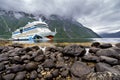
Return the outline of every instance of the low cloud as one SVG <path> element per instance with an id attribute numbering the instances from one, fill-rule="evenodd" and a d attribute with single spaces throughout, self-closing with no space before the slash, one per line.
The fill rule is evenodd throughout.
<path id="1" fill-rule="evenodd" d="M 0 3 L 0 8 L 7 10 L 20 11 L 21 11 L 34 14 L 34 15 L 43 14 L 47 16 L 51 15 L 52 14 L 56 14 L 60 16 L 66 17 L 70 17 L 75 19 L 77 20 L 87 27 L 88 27 L 94 30 L 94 31 L 99 33 L 109 31 L 115 32 L 115 31 L 119 30 L 120 16 L 119 17 L 120 11 L 120 0 L 13 0 L 1 0 Z M 17 15 L 18 17 L 20 16 L 18 15 Z"/>

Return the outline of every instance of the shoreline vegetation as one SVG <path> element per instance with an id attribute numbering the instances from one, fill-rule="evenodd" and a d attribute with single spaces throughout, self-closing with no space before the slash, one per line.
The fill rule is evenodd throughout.
<path id="1" fill-rule="evenodd" d="M 83 46 L 89 47 L 91 45 L 91 42 L 59 42 L 58 44 L 57 42 L 41 42 L 41 43 L 18 43 L 18 44 L 21 44 L 22 46 L 24 46 L 24 47 L 31 47 L 32 46 L 50 47 L 50 46 L 61 46 L 63 47 L 68 45 L 77 44 L 77 45 L 83 45 Z M 14 41 L 9 41 L 9 40 L 0 40 L 0 46 L 8 46 L 8 45 L 11 45 L 14 44 Z M 19 42 L 19 41 L 18 41 Z M 17 42 L 16 42 L 17 43 Z"/>
<path id="2" fill-rule="evenodd" d="M 17 43 L 20 41 L 16 42 L 16 43 L 20 44 L 25 47 L 39 46 L 44 47 L 58 46 L 64 47 L 65 46 L 76 44 L 77 45 L 82 45 L 86 47 L 90 47 L 90 45 L 94 42 L 44 42 L 38 43 L 40 42 L 36 43 Z M 3 41 L 1 38 L 0 42 L 0 46 L 6 46 L 14 44 L 14 41 L 6 40 L 3 39 Z M 117 43 L 115 42 L 110 43 L 113 45 Z M 103 43 L 105 42 L 100 42 Z"/>
<path id="3" fill-rule="evenodd" d="M 35 44 L 20 44 L 14 43 L 14 44 L 8 41 L 3 41 L 5 40 L 1 41 L 0 50 L 0 80 L 120 80 L 120 43 L 110 44 L 112 43 L 101 43 L 97 42 L 89 43 L 61 43 L 57 44 L 57 43 L 53 45 L 44 43 L 40 43 L 39 45 Z M 90 49 L 87 52 L 86 47 Z M 41 48 L 44 47 L 46 48 Z"/>

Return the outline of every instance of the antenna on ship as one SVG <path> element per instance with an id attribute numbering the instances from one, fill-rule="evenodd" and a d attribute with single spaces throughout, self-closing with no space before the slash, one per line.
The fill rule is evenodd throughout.
<path id="1" fill-rule="evenodd" d="M 56 33 L 56 29 L 55 27 L 55 31 Z"/>

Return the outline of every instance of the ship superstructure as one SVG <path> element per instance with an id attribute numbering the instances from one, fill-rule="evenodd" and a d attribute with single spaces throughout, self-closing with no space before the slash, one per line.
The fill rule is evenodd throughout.
<path id="1" fill-rule="evenodd" d="M 56 33 L 56 28 L 54 32 L 51 31 L 48 26 L 47 23 L 43 22 L 40 20 L 38 21 L 34 21 L 30 23 L 29 21 L 28 24 L 25 25 L 25 26 L 18 29 L 13 32 L 12 33 L 12 39 L 17 40 L 52 40 L 57 32 Z"/>

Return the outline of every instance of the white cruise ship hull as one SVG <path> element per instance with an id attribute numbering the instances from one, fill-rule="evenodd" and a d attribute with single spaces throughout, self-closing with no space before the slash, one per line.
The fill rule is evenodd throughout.
<path id="1" fill-rule="evenodd" d="M 33 23 L 31 23 L 26 26 L 28 27 L 24 27 L 23 26 L 22 31 L 19 31 L 22 29 L 17 29 L 16 31 L 12 33 L 12 39 L 15 40 L 52 40 L 57 32 L 55 31 L 56 32 L 52 32 L 52 31 L 47 28 L 49 27 L 44 27 L 45 25 L 46 25 L 47 26 L 45 23 L 35 22 Z M 39 24 L 44 25 L 44 26 L 42 27 L 38 27 L 34 25 L 36 25 Z"/>
<path id="2" fill-rule="evenodd" d="M 54 37 L 56 33 L 57 32 L 53 32 L 41 33 L 38 32 L 36 35 L 36 33 L 28 34 L 30 33 L 26 34 L 22 33 L 23 34 L 14 35 L 13 34 L 12 39 L 17 40 L 52 40 Z M 38 37 L 39 38 L 36 37 L 37 35 Z"/>

